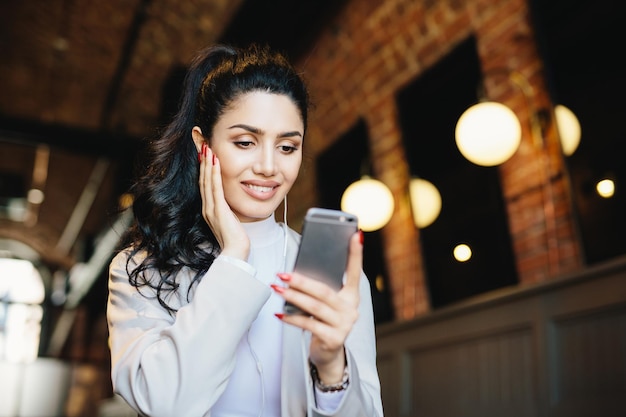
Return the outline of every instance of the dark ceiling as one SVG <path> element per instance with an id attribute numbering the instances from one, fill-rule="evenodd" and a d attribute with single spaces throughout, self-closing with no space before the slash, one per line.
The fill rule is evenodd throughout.
<path id="1" fill-rule="evenodd" d="M 0 132 L 2 136 L 24 140 L 41 141 L 83 152 L 114 155 L 127 143 L 126 138 L 140 138 L 150 134 L 161 120 L 164 87 L 177 69 L 187 65 L 195 51 L 207 45 L 218 42 L 241 44 L 252 42 L 267 43 L 281 50 L 295 60 L 309 47 L 321 23 L 337 11 L 345 1 L 232 0 L 215 0 L 199 2 L 181 2 L 174 0 L 113 0 L 102 2 L 79 0 L 0 1 L 0 92 Z"/>
<path id="2" fill-rule="evenodd" d="M 0 122 L 0 137 L 37 142 L 47 142 L 74 150 L 100 155 L 117 155 L 128 146 L 127 138 L 140 138 L 152 134 L 163 118 L 168 83 L 180 68 L 184 68 L 197 50 L 206 45 L 217 42 L 244 44 L 252 41 L 271 44 L 297 61 L 307 52 L 323 24 L 346 4 L 346 0 L 221 0 L 199 1 L 157 0 L 109 0 L 102 2 L 79 0 L 6 0 L 0 2 Z M 583 70 L 592 71 L 596 66 L 611 67 L 610 57 L 618 57 L 611 44 L 597 44 L 598 36 L 623 39 L 622 26 L 624 7 L 620 0 L 603 0 L 596 2 L 585 0 L 530 0 L 538 21 L 552 27 L 558 26 L 558 31 L 543 30 L 550 42 L 565 45 L 551 51 L 553 68 L 576 65 L 578 71 L 562 71 L 557 79 L 566 84 L 565 73 L 574 76 Z M 593 55 L 569 63 L 572 48 L 596 51 Z"/>

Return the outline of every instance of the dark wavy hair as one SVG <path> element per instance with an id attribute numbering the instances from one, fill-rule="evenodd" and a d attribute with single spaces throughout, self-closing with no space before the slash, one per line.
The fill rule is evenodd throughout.
<path id="1" fill-rule="evenodd" d="M 196 284 L 206 272 L 220 251 L 218 243 L 201 214 L 201 198 L 198 185 L 199 167 L 197 152 L 191 133 L 194 126 L 200 126 L 206 140 L 210 140 L 216 122 L 226 112 L 233 101 L 248 92 L 261 91 L 288 96 L 299 109 L 306 131 L 309 97 L 306 86 L 301 76 L 283 55 L 265 46 L 252 45 L 246 48 L 219 45 L 203 49 L 195 58 L 186 74 L 178 111 L 160 135 L 147 143 L 146 152 L 141 164 L 144 168 L 130 189 L 134 198 L 133 209 L 135 222 L 124 238 L 123 246 L 132 248 L 126 266 L 130 283 L 139 290 L 146 286 L 153 289 L 161 305 L 171 312 L 176 311 L 166 303 L 167 295 L 178 289 L 177 275 L 184 266 L 195 272 L 192 284 Z M 147 255 L 137 266 L 131 268 L 131 260 L 140 251 Z M 148 271 L 156 271 L 159 278 L 149 278 Z"/>

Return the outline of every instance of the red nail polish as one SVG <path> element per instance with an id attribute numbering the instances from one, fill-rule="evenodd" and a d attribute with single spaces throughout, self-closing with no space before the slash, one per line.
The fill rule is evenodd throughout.
<path id="1" fill-rule="evenodd" d="M 359 238 L 361 245 L 365 244 L 364 243 L 364 234 L 362 230 L 359 230 L 360 237 Z"/>
<path id="2" fill-rule="evenodd" d="M 284 293 L 284 287 L 279 286 L 275 284 L 271 284 L 270 287 L 276 292 L 280 294 Z"/>
<path id="3" fill-rule="evenodd" d="M 214 153 L 212 156 L 212 165 L 215 165 L 216 157 Z"/>
<path id="4" fill-rule="evenodd" d="M 198 151 L 198 162 L 200 163 L 202 158 L 201 155 L 200 151 L 199 153 Z"/>
<path id="5" fill-rule="evenodd" d="M 284 316 L 284 314 L 282 313 L 276 313 L 274 314 L 278 319 L 282 320 Z"/>
<path id="6" fill-rule="evenodd" d="M 291 275 L 290 275 L 286 273 L 278 273 L 277 276 L 284 282 L 289 282 L 291 279 Z"/>

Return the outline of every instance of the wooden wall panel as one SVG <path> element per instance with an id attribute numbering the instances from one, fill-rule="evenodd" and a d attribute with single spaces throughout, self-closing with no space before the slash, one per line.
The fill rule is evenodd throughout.
<path id="1" fill-rule="evenodd" d="M 550 385 L 550 407 L 558 415 L 567 416 L 587 410 L 588 415 L 606 415 L 614 404 L 620 409 L 619 405 L 626 391 L 626 306 L 620 304 L 617 308 L 609 307 L 605 309 L 587 311 L 577 314 L 558 318 L 552 323 L 553 345 L 552 369 Z M 622 415 L 626 415 L 626 407 L 621 405 Z"/>
<path id="2" fill-rule="evenodd" d="M 506 289 L 481 296 L 405 323 L 381 324 L 377 330 L 379 362 L 385 415 L 404 417 L 555 417 L 626 416 L 626 301 L 626 257 L 553 282 Z"/>
<path id="3" fill-rule="evenodd" d="M 502 415 L 511 417 L 534 416 L 536 399 L 534 394 L 533 371 L 535 367 L 533 355 L 531 328 L 512 330 L 507 329 L 497 330 L 490 334 L 477 337 L 461 338 L 446 345 L 417 350 L 411 353 L 411 375 L 413 375 L 412 398 L 411 403 L 416 415 L 435 415 L 443 417 Z"/>

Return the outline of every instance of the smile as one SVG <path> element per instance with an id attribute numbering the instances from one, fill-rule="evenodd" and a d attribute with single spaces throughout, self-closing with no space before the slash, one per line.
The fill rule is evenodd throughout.
<path id="1" fill-rule="evenodd" d="M 263 193 L 266 193 L 272 191 L 274 188 L 275 187 L 261 186 L 249 184 L 245 184 L 245 186 L 252 190 Z"/>

